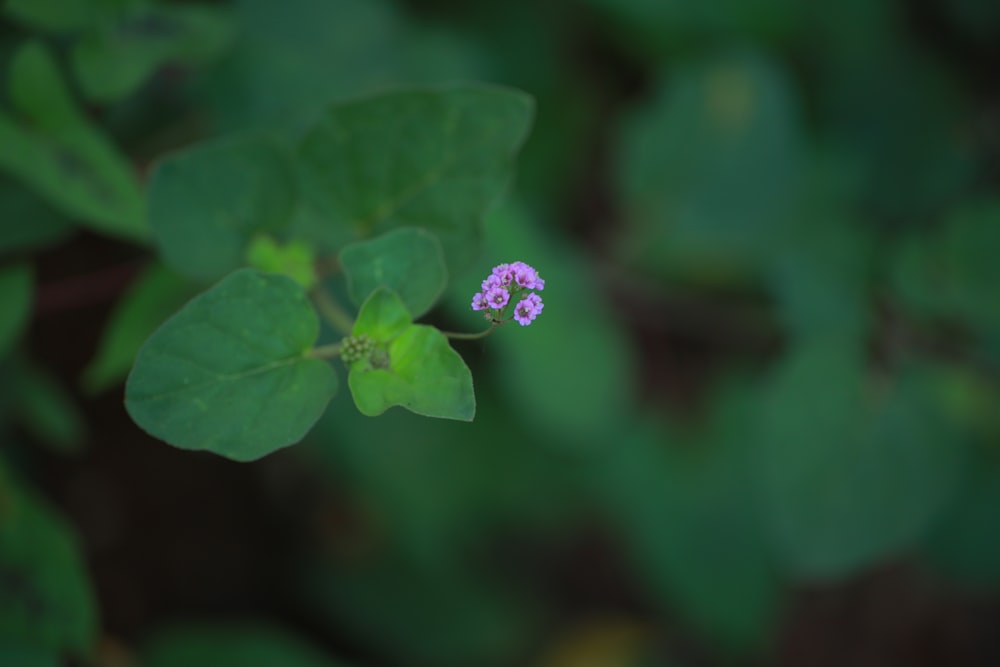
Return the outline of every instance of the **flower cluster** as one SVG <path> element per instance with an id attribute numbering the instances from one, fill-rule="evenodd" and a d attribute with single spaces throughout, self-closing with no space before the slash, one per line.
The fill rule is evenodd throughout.
<path id="1" fill-rule="evenodd" d="M 491 273 L 482 283 L 482 290 L 474 295 L 471 306 L 474 311 L 484 311 L 484 318 L 497 324 L 509 321 L 505 312 L 514 301 L 513 297 L 527 290 L 544 290 L 545 282 L 534 268 L 522 262 L 517 262 L 501 264 L 493 268 Z M 528 326 L 541 312 L 543 308 L 542 298 L 533 292 L 523 296 L 514 306 L 512 318 L 522 326 Z"/>
<path id="2" fill-rule="evenodd" d="M 365 333 L 355 337 L 348 337 L 344 339 L 341 345 L 341 357 L 345 363 L 350 364 L 360 360 L 369 356 L 374 348 L 374 342 Z"/>

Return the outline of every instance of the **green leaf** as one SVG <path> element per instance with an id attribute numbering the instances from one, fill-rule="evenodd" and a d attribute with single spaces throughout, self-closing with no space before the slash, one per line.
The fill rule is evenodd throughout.
<path id="1" fill-rule="evenodd" d="M 89 27 L 99 20 L 102 13 L 101 3 L 94 0 L 6 0 L 3 10 L 8 16 L 29 27 L 56 32 L 70 32 L 82 30 Z"/>
<path id="2" fill-rule="evenodd" d="M 85 390 L 91 393 L 100 392 L 125 379 L 142 344 L 164 321 L 194 295 L 196 290 L 192 284 L 158 263 L 152 263 L 138 278 L 118 303 L 105 326 L 97 352 L 84 371 L 81 381 Z"/>
<path id="3" fill-rule="evenodd" d="M 42 444 L 56 451 L 67 453 L 81 451 L 87 430 L 86 419 L 70 393 L 55 376 L 39 367 L 22 363 L 17 365 L 16 383 L 17 391 L 14 403 L 14 416 L 24 429 Z"/>
<path id="4" fill-rule="evenodd" d="M 59 652 L 55 650 L 37 649 L 24 647 L 21 642 L 14 641 L 7 645 L 0 644 L 0 664 L 21 667 L 60 667 Z"/>
<path id="5" fill-rule="evenodd" d="M 131 93 L 162 65 L 172 61 L 189 63 L 206 60 L 220 53 L 232 36 L 228 15 L 216 8 L 207 6 L 149 6 L 92 31 L 76 42 L 72 53 L 74 72 L 84 92 L 90 99 L 101 102 L 113 102 Z"/>
<path id="6" fill-rule="evenodd" d="M 509 185 L 514 158 L 527 133 L 533 114 L 533 102 L 525 94 L 502 88 L 479 86 L 457 86 L 407 90 L 374 96 L 332 107 L 302 141 L 299 148 L 306 191 L 321 213 L 329 218 L 330 224 L 354 227 L 359 235 L 367 236 L 402 226 L 422 227 L 439 236 L 449 269 L 468 265 L 480 241 L 480 220 Z"/>
<path id="7" fill-rule="evenodd" d="M 148 667 L 270 667 L 278 665 L 285 667 L 335 667 L 342 664 L 300 639 L 276 627 L 261 623 L 223 624 L 201 622 L 196 624 L 175 625 L 159 631 L 142 651 L 142 664 Z"/>
<path id="8" fill-rule="evenodd" d="M 155 240 L 165 262 L 184 275 L 201 280 L 214 280 L 242 266 L 251 240 L 257 233 L 280 231 L 289 221 L 297 204 L 294 183 L 286 155 L 267 138 L 250 136 L 224 139 L 198 145 L 165 158 L 155 168 L 149 185 L 148 214 Z"/>
<path id="9" fill-rule="evenodd" d="M 16 341 L 27 324 L 30 313 L 33 289 L 33 277 L 31 267 L 26 264 L 15 264 L 0 268 L 0 357 L 5 356 L 11 347 Z"/>
<path id="10" fill-rule="evenodd" d="M 409 313 L 416 319 L 428 311 L 441 295 L 447 282 L 447 272 L 440 244 L 434 236 L 423 230 L 412 228 L 402 228 L 385 234 L 375 239 L 356 243 L 345 247 L 341 252 L 339 258 L 347 276 L 349 293 L 355 304 L 362 304 L 371 293 L 381 286 L 394 291 L 401 299 Z"/>
<path id="11" fill-rule="evenodd" d="M 8 177 L 0 175 L 0 209 L 3 213 L 0 217 L 0 255 L 23 253 L 53 245 L 67 237 L 74 228 L 72 222 L 48 205 L 38 196 L 11 181 Z"/>
<path id="12" fill-rule="evenodd" d="M 923 377 L 915 371 L 903 373 L 888 385 L 866 384 L 859 346 L 841 341 L 816 339 L 801 343 L 780 366 L 764 397 L 758 457 L 760 489 L 764 498 L 767 526 L 779 556 L 792 576 L 810 579 L 844 578 L 915 547 L 953 498 L 962 459 L 952 432 L 940 416 Z"/>
<path id="13" fill-rule="evenodd" d="M 130 416 L 148 433 L 180 448 L 210 451 L 238 461 L 251 461 L 302 439 L 324 410 L 336 387 L 336 376 L 327 362 L 307 356 L 319 333 L 319 322 L 301 287 L 287 276 L 262 274 L 250 269 L 241 269 L 198 296 L 158 329 L 140 350 L 126 385 L 125 403 Z"/>
<path id="14" fill-rule="evenodd" d="M 475 401 L 471 373 L 460 356 L 451 348 L 445 335 L 433 327 L 411 324 L 411 318 L 400 298 L 388 289 L 380 288 L 372 294 L 362 307 L 352 332 L 353 336 L 368 335 L 377 344 L 371 358 L 358 361 L 350 366 L 349 387 L 359 411 L 368 416 L 376 416 L 393 406 L 401 406 L 415 413 L 426 416 L 471 421 L 475 414 Z"/>
<path id="15" fill-rule="evenodd" d="M 43 501 L 15 483 L 0 459 L 0 581 L 5 582 L 0 588 L 0 646 L 13 646 L 70 653 L 80 656 L 88 653 L 93 647 L 97 632 L 97 609 L 84 564 L 68 527 Z"/>
<path id="16" fill-rule="evenodd" d="M 10 102 L 23 118 L 18 119 L 0 112 L 0 169 L 23 181 L 59 209 L 97 231 L 134 241 L 146 239 L 148 232 L 144 221 L 142 195 L 133 169 L 102 132 L 90 123 L 77 107 L 61 78 L 56 62 L 46 47 L 37 42 L 30 42 L 17 51 L 11 62 L 9 86 Z"/>

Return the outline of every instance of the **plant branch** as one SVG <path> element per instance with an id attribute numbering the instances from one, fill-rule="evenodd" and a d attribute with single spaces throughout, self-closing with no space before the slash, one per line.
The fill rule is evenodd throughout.
<path id="1" fill-rule="evenodd" d="M 481 332 L 473 333 L 467 333 L 444 331 L 440 331 L 446 336 L 451 339 L 460 340 L 475 340 L 483 338 L 490 334 L 504 322 L 494 322 L 489 328 Z"/>
<path id="2" fill-rule="evenodd" d="M 341 343 L 336 343 L 316 347 L 308 351 L 307 356 L 313 358 L 328 359 L 338 357 L 340 354 L 342 346 Z"/>
<path id="3" fill-rule="evenodd" d="M 323 318 L 336 330 L 345 335 L 350 335 L 353 327 L 353 319 L 322 285 L 318 285 L 313 289 L 312 294 L 316 307 Z"/>

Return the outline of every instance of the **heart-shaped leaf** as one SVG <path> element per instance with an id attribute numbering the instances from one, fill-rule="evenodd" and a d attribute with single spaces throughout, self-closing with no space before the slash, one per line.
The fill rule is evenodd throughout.
<path id="1" fill-rule="evenodd" d="M 352 363 L 349 376 L 349 387 L 359 411 L 368 416 L 377 416 L 393 406 L 401 406 L 420 415 L 468 421 L 475 416 L 475 401 L 471 373 L 460 356 L 451 348 L 445 335 L 433 327 L 413 324 L 400 297 L 388 289 L 381 288 L 372 294 L 362 307 L 352 332 L 354 336 L 367 335 L 377 343 L 371 356 Z"/>
<path id="2" fill-rule="evenodd" d="M 423 230 L 412 228 L 402 228 L 387 233 L 377 238 L 349 245 L 340 252 L 340 260 L 348 279 L 350 296 L 356 304 L 361 304 L 377 288 L 386 287 L 392 290 L 400 297 L 409 313 L 416 319 L 429 310 L 441 294 L 447 282 L 447 272 L 440 244 L 436 237 Z"/>
<path id="3" fill-rule="evenodd" d="M 139 352 L 126 386 L 126 406 L 134 421 L 152 435 L 180 448 L 206 450 L 240 461 L 253 460 L 300 440 L 323 412 L 336 387 L 336 376 L 327 362 L 307 356 L 319 333 L 319 322 L 301 286 L 287 276 L 262 274 L 249 268 L 235 272 L 193 300 L 154 333 Z"/>

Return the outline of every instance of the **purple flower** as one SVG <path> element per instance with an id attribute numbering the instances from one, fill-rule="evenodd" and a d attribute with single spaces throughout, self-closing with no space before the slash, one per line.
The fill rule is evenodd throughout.
<path id="1" fill-rule="evenodd" d="M 516 284 L 523 288 L 530 289 L 542 289 L 545 282 L 540 279 L 536 270 L 532 267 L 522 262 L 514 262 L 511 266 Z"/>
<path id="2" fill-rule="evenodd" d="M 514 318 L 522 326 L 527 326 L 540 314 L 544 306 L 540 297 L 536 294 L 529 294 L 518 303 L 514 310 Z"/>
<path id="3" fill-rule="evenodd" d="M 511 294 L 504 287 L 493 287 L 485 292 L 485 299 L 490 308 L 499 309 L 507 305 Z"/>
<path id="4" fill-rule="evenodd" d="M 487 302 L 485 293 L 479 292 L 473 296 L 471 307 L 475 311 L 480 311 L 484 310 L 489 307 L 489 303 Z"/>
<path id="5" fill-rule="evenodd" d="M 500 285 L 504 287 L 510 285 L 514 278 L 513 264 L 502 263 L 493 268 L 490 276 L 487 281 L 493 279 Z"/>

